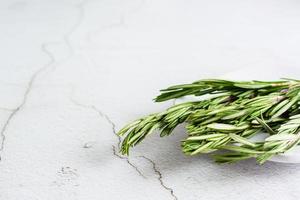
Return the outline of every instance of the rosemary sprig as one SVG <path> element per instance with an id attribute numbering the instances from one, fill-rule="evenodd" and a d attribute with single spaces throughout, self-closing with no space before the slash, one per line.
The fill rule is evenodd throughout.
<path id="1" fill-rule="evenodd" d="M 163 90 L 161 94 L 155 98 L 156 103 L 189 95 L 200 96 L 206 95 L 204 100 L 191 102 L 187 102 L 175 105 L 162 112 L 148 115 L 129 124 L 119 131 L 119 135 L 125 137 L 122 143 L 121 150 L 122 154 L 129 154 L 129 149 L 136 145 L 155 130 L 159 130 L 161 137 L 168 135 L 180 124 L 186 122 L 187 137 L 182 143 L 182 149 L 185 154 L 190 155 L 220 151 L 227 151 L 228 153 L 214 155 L 215 160 L 220 163 L 230 163 L 250 158 L 255 158 L 259 163 L 263 163 L 269 158 L 277 154 L 281 154 L 289 150 L 295 146 L 300 142 L 300 112 L 299 108 L 300 98 L 300 84 L 299 80 L 287 79 L 280 81 L 234 81 L 214 79 L 206 79 L 187 84 L 173 86 Z M 271 135 L 264 140 L 259 142 L 254 142 L 250 139 L 263 130 Z"/>

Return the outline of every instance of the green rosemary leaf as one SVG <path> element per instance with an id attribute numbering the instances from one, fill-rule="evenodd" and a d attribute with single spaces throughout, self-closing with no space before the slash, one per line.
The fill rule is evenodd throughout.
<path id="1" fill-rule="evenodd" d="M 201 101 L 186 102 L 172 106 L 166 110 L 159 113 L 155 113 L 139 119 L 123 127 L 117 134 L 124 137 L 120 150 L 122 154 L 128 154 L 131 147 L 135 146 L 145 139 L 149 135 L 156 131 L 160 132 L 160 137 L 169 136 L 179 124 L 186 122 L 187 138 L 182 141 L 182 148 L 183 152 L 189 155 L 193 155 L 203 153 L 208 153 L 221 150 L 231 151 L 230 153 L 214 155 L 215 160 L 220 163 L 231 163 L 250 158 L 256 158 L 257 162 L 261 164 L 268 160 L 274 155 L 284 153 L 292 149 L 300 143 L 300 81 L 293 79 L 287 79 L 280 81 L 236 81 L 216 79 L 204 79 L 188 84 L 184 84 L 172 86 L 162 90 L 160 95 L 155 98 L 156 102 L 164 101 L 190 95 L 199 96 L 203 96 Z M 256 142 L 252 142 L 252 137 L 259 134 L 264 129 L 269 135 L 264 141 Z"/>
<path id="2" fill-rule="evenodd" d="M 254 157 L 252 154 L 238 153 L 228 153 L 226 154 L 219 154 L 213 155 L 213 157 L 217 163 L 234 163 L 238 161 L 244 160 Z"/>
<path id="3" fill-rule="evenodd" d="M 255 118 L 257 122 L 258 121 L 267 132 L 271 134 L 272 135 L 277 133 L 267 124 L 263 118 L 261 119 L 257 117 Z"/>
<path id="4" fill-rule="evenodd" d="M 222 120 L 229 120 L 241 117 L 246 115 L 248 112 L 247 110 L 243 110 L 239 111 L 230 115 L 228 115 L 224 117 L 222 117 Z"/>
<path id="5" fill-rule="evenodd" d="M 230 138 L 232 138 L 235 142 L 249 146 L 254 147 L 257 145 L 253 143 L 249 141 L 249 140 L 242 137 L 238 135 L 231 133 L 229 134 Z"/>
<path id="6" fill-rule="evenodd" d="M 190 141 L 196 140 L 194 141 L 201 140 L 202 140 L 214 138 L 218 138 L 226 136 L 226 134 L 217 133 L 215 134 L 204 135 L 198 136 L 192 136 L 187 138 L 186 140 L 188 141 L 192 140 Z"/>
<path id="7" fill-rule="evenodd" d="M 274 114 L 273 115 L 271 118 L 273 119 L 280 116 L 281 115 L 285 112 L 293 105 L 299 100 L 299 96 L 298 95 L 296 96 L 280 109 Z"/>
<path id="8" fill-rule="evenodd" d="M 204 145 L 200 146 L 197 150 L 193 151 L 190 155 L 193 155 L 198 154 L 202 152 L 211 145 L 213 144 L 213 142 L 209 142 Z"/>
<path id="9" fill-rule="evenodd" d="M 221 149 L 233 151 L 238 152 L 252 154 L 260 154 L 264 153 L 264 152 L 251 149 L 239 146 L 227 145 L 226 146 L 222 146 Z"/>
<path id="10" fill-rule="evenodd" d="M 288 101 L 290 100 L 286 99 L 284 100 L 278 104 L 273 108 L 269 114 L 271 116 L 272 116 L 279 110 L 284 106 L 290 102 Z"/>
<path id="11" fill-rule="evenodd" d="M 232 125 L 228 124 L 217 123 L 214 123 L 207 125 L 208 128 L 221 131 L 230 131 L 243 130 L 249 127 L 249 126 L 250 125 L 246 124 L 239 126 Z"/>

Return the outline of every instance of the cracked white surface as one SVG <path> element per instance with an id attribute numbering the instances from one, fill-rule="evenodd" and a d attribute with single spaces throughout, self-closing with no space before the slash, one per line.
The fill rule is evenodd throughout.
<path id="1" fill-rule="evenodd" d="M 12 0 L 0 2 L 0 53 L 1 57 L 0 78 L 0 128 L 1 132 L 0 165 L 0 199 L 11 200 L 33 200 L 60 199 L 64 200 L 121 199 L 255 199 L 299 199 L 300 165 L 269 163 L 259 167 L 252 161 L 241 162 L 235 165 L 216 165 L 207 156 L 195 157 L 186 157 L 181 153 L 179 141 L 185 136 L 179 127 L 171 137 L 161 139 L 155 134 L 133 150 L 129 158 L 118 155 L 119 138 L 114 133 L 124 124 L 142 115 L 161 110 L 172 103 L 155 104 L 150 100 L 158 93 L 158 89 L 174 84 L 202 78 L 215 77 L 240 68 L 266 67 L 276 74 L 276 69 L 284 67 L 300 67 L 299 52 L 300 36 L 300 4 L 296 1 L 200 1 L 196 0 L 186 1 L 115 0 L 53 1 Z M 260 77 L 265 76 L 258 71 Z"/>

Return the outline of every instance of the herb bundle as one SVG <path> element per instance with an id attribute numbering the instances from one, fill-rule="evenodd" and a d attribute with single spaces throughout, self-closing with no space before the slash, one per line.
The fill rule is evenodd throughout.
<path id="1" fill-rule="evenodd" d="M 206 79 L 187 84 L 177 85 L 161 90 L 161 94 L 154 99 L 157 103 L 190 95 L 199 96 L 203 96 L 202 100 L 182 103 L 172 106 L 163 112 L 151 114 L 135 121 L 127 125 L 118 132 L 119 136 L 126 136 L 122 142 L 121 150 L 122 154 L 129 154 L 129 149 L 141 142 L 144 138 L 156 130 L 160 130 L 160 137 L 170 135 L 176 126 L 182 123 L 186 123 L 187 137 L 182 143 L 182 149 L 185 154 L 192 155 L 214 152 L 213 156 L 217 163 L 231 163 L 246 159 L 255 158 L 260 165 L 274 155 L 284 153 L 296 146 L 300 141 L 300 112 L 299 108 L 300 100 L 300 80 L 284 79 L 280 81 L 234 81 L 215 79 Z M 261 133 L 265 132 L 269 134 L 263 141 L 253 141 L 253 137 Z"/>

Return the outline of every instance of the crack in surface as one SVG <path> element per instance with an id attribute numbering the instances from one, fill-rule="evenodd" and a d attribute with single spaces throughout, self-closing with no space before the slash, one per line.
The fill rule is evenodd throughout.
<path id="1" fill-rule="evenodd" d="M 29 95 L 32 89 L 33 84 L 36 79 L 40 73 L 41 73 L 44 71 L 55 62 L 55 60 L 52 54 L 48 51 L 47 52 L 46 45 L 48 44 L 42 44 L 41 48 L 43 52 L 44 52 L 49 56 L 50 60 L 49 62 L 42 67 L 37 70 L 31 77 L 28 83 L 22 100 L 20 104 L 15 108 L 12 111 L 5 122 L 0 132 L 1 139 L 0 148 L 0 153 L 2 153 L 4 149 L 6 137 L 5 133 L 10 123 L 13 118 L 23 107 L 26 103 Z M 2 159 L 2 155 L 0 155 L 0 160 Z"/>
<path id="2" fill-rule="evenodd" d="M 112 144 L 112 148 L 114 156 L 118 157 L 120 159 L 126 160 L 126 161 L 129 165 L 135 169 L 139 175 L 146 179 L 146 178 L 138 168 L 138 167 L 131 163 L 127 157 L 123 157 L 118 154 L 115 146 L 113 145 Z"/>
<path id="3" fill-rule="evenodd" d="M 54 63 L 55 63 L 55 56 L 48 50 L 47 49 L 47 45 L 51 43 L 43 43 L 41 46 L 41 51 L 45 53 L 50 59 L 50 61 L 42 67 L 37 70 L 31 77 L 27 85 L 23 98 L 21 102 L 16 108 L 12 109 L 10 114 L 4 124 L 0 131 L 0 135 L 1 139 L 0 144 L 0 161 L 2 157 L 1 153 L 3 152 L 5 143 L 6 137 L 5 133 L 10 123 L 13 118 L 23 107 L 26 104 L 28 96 L 31 91 L 34 82 L 39 75 L 41 73 L 44 71 Z M 70 37 L 73 33 L 79 26 L 81 24 L 84 17 L 84 6 L 87 2 L 89 0 L 85 0 L 83 1 L 77 5 L 77 9 L 79 9 L 79 15 L 78 19 L 71 29 L 64 35 L 63 34 L 63 38 L 70 51 L 70 55 L 67 59 L 73 55 L 74 53 L 70 40 Z"/>
<path id="4" fill-rule="evenodd" d="M 88 105 L 82 104 L 78 102 L 72 98 L 69 99 L 73 102 L 71 103 L 73 103 L 78 106 L 94 110 L 96 112 L 103 118 L 111 125 L 112 131 L 114 134 L 118 139 L 118 148 L 120 148 L 121 141 L 121 137 L 117 134 L 116 127 L 115 123 L 109 118 L 109 116 L 104 113 L 97 108 L 96 106 L 92 105 Z"/>
<path id="5" fill-rule="evenodd" d="M 163 183 L 163 178 L 162 174 L 158 169 L 155 162 L 151 159 L 147 157 L 143 156 L 139 156 L 149 161 L 152 165 L 152 167 L 154 171 L 158 176 L 158 180 L 159 180 L 161 186 L 166 190 L 170 192 L 170 195 L 174 198 L 172 199 L 178 200 L 178 197 L 174 194 L 174 190 L 171 188 L 165 185 L 164 181 Z"/>
<path id="6" fill-rule="evenodd" d="M 5 132 L 9 124 L 12 119 L 17 113 L 25 104 L 28 96 L 31 90 L 33 84 L 37 76 L 48 67 L 55 62 L 55 56 L 51 52 L 46 49 L 46 44 L 42 44 L 42 51 L 48 55 L 51 61 L 46 65 L 33 74 L 29 82 L 22 102 L 17 108 L 13 109 L 11 113 L 1 131 L 2 140 L 1 144 L 0 151 L 3 151 L 5 138 Z M 85 15 L 84 7 L 88 0 L 85 0 L 76 6 L 79 11 L 79 15 L 78 19 L 74 25 L 63 37 L 63 39 L 68 48 L 69 48 L 70 54 L 66 59 L 68 59 L 74 54 L 74 50 L 71 41 L 71 36 L 74 32 L 81 24 Z M 98 113 L 101 117 L 105 118 L 107 122 L 111 125 L 113 133 L 117 136 L 118 140 L 118 148 L 120 148 L 121 142 L 121 136 L 117 135 L 115 123 L 105 114 L 98 109 L 94 106 L 84 105 L 74 101 L 71 97 L 71 101 L 76 105 L 91 109 Z M 151 162 L 154 172 L 158 175 L 158 179 L 162 187 L 170 192 L 171 196 L 176 200 L 178 199 L 174 194 L 173 189 L 165 185 L 162 179 L 163 178 L 161 172 L 157 168 L 155 162 L 149 158 L 145 156 L 139 156 Z M 129 158 L 121 156 L 117 152 L 117 148 L 114 144 L 112 147 L 113 155 L 121 159 L 126 161 L 138 174 L 144 178 L 146 178 L 138 168 L 138 167 L 130 162 Z M 105 27 L 103 26 L 101 31 L 115 27 L 122 26 L 125 24 L 125 14 L 120 16 L 120 21 L 114 24 L 109 25 Z M 91 32 L 87 37 L 90 42 L 91 40 Z M 139 10 L 142 6 L 132 12 Z M 141 5 L 143 5 L 145 1 L 143 0 Z"/>
<path id="7" fill-rule="evenodd" d="M 146 3 L 146 0 L 141 0 L 140 4 L 135 8 L 131 9 L 127 12 L 126 11 L 121 13 L 119 16 L 119 20 L 116 22 L 106 25 L 102 26 L 98 28 L 93 32 L 89 32 L 86 37 L 86 39 L 88 42 L 92 42 L 93 35 L 98 35 L 100 33 L 110 29 L 124 26 L 126 23 L 126 17 L 127 15 L 131 15 L 137 13 L 139 11 L 143 8 L 145 3 Z"/>
<path id="8" fill-rule="evenodd" d="M 74 50 L 72 46 L 71 40 L 71 36 L 77 29 L 81 24 L 85 16 L 85 11 L 84 7 L 88 2 L 90 0 L 83 0 L 83 1 L 76 5 L 77 10 L 79 11 L 79 15 L 77 20 L 76 21 L 76 22 L 63 37 L 64 40 L 66 44 L 69 49 L 70 53 L 69 57 L 72 57 L 70 56 L 74 55 Z"/>
<path id="9" fill-rule="evenodd" d="M 92 105 L 88 105 L 82 104 L 78 102 L 72 98 L 70 98 L 71 102 L 78 106 L 88 109 L 92 110 L 98 114 L 99 116 L 103 118 L 111 125 L 112 131 L 113 132 L 116 137 L 117 135 L 118 141 L 118 149 L 119 149 L 121 142 L 121 137 L 117 134 L 116 130 L 115 126 L 116 127 L 115 123 L 110 119 L 108 115 L 99 110 L 96 106 Z M 113 145 L 112 146 L 113 155 L 119 158 L 120 159 L 124 160 L 138 173 L 141 177 L 146 178 L 143 174 L 138 168 L 138 167 L 131 162 L 128 157 L 124 157 L 118 154 L 117 151 L 116 147 L 117 146 Z"/>
<path id="10" fill-rule="evenodd" d="M 88 42 L 92 42 L 92 39 L 93 35 L 99 34 L 100 32 L 104 32 L 104 31 L 123 26 L 125 23 L 125 19 L 124 15 L 120 15 L 119 20 L 120 21 L 104 26 L 103 26 L 97 30 L 96 31 L 87 33 L 86 39 Z"/>
<path id="11" fill-rule="evenodd" d="M 98 107 L 92 106 L 90 107 L 95 110 L 97 112 L 98 112 L 99 115 L 106 119 L 107 122 L 111 125 L 112 129 L 112 130 L 114 134 L 118 139 L 118 148 L 120 148 L 121 142 L 121 137 L 117 134 L 116 127 L 115 123 L 107 116 L 109 115 L 107 115 L 98 109 L 96 108 Z"/>

